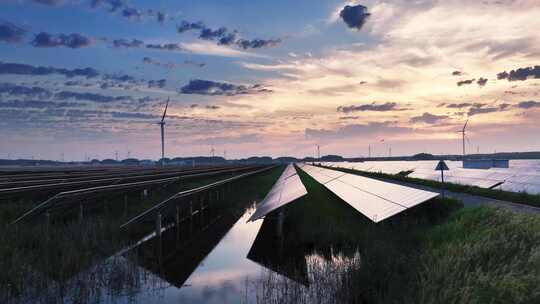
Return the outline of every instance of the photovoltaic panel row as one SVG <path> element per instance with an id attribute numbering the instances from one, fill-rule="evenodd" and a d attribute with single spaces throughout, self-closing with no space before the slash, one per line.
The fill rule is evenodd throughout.
<path id="1" fill-rule="evenodd" d="M 289 164 L 262 202 L 259 203 L 256 210 L 249 220 L 250 221 L 254 221 L 264 217 L 269 213 L 303 196 L 307 194 L 307 190 L 302 183 L 293 165 Z"/>
<path id="2" fill-rule="evenodd" d="M 445 172 L 445 181 L 452 183 L 481 187 L 482 188 L 490 188 L 514 192 L 525 192 L 533 194 L 540 194 L 540 160 L 510 160 L 510 168 L 472 169 L 463 169 L 461 161 L 445 161 L 451 170 Z M 360 171 L 393 174 L 409 171 L 414 171 L 408 175 L 409 177 L 437 181 L 441 181 L 441 173 L 434 170 L 438 161 L 367 161 L 365 162 L 344 162 L 322 163 L 324 166 L 351 169 Z"/>
<path id="3" fill-rule="evenodd" d="M 375 222 L 379 222 L 383 220 L 435 197 L 440 194 L 403 186 L 360 176 L 329 169 L 307 165 L 302 168 L 305 172 L 361 213 Z"/>

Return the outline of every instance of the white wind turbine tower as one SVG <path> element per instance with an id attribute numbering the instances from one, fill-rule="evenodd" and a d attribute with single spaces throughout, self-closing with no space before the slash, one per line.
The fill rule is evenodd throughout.
<path id="1" fill-rule="evenodd" d="M 465 156 L 465 152 L 466 154 L 465 148 L 466 130 L 467 125 L 469 120 L 469 118 L 468 117 L 461 131 L 459 131 L 457 132 L 462 133 L 462 147 L 463 159 Z"/>
<path id="2" fill-rule="evenodd" d="M 165 148 L 165 137 L 164 139 L 165 119 L 169 101 L 169 99 L 168 97 L 161 121 L 157 123 L 161 128 L 161 162 L 162 166 L 164 166 Z"/>

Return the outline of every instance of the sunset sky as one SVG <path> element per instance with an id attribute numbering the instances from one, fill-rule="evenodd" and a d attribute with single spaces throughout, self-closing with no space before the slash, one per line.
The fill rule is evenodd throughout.
<path id="1" fill-rule="evenodd" d="M 66 160 L 83 160 L 85 153 L 92 158 L 113 158 L 116 150 L 122 159 L 127 156 L 156 159 L 160 157 L 159 121 L 166 99 L 170 98 L 169 115 L 166 120 L 166 156 L 210 155 L 211 146 L 219 156 L 226 150 L 228 159 L 252 156 L 313 156 L 319 143 L 322 155 L 367 156 L 369 144 L 373 155 L 406 155 L 418 153 L 461 153 L 461 136 L 458 132 L 469 116 L 467 152 L 522 151 L 540 150 L 540 4 L 537 0 L 397 0 L 393 1 L 277 0 L 267 1 L 227 0 L 199 1 L 49 0 L 0 0 L 0 158 L 26 158 L 59 159 L 63 152 Z"/>

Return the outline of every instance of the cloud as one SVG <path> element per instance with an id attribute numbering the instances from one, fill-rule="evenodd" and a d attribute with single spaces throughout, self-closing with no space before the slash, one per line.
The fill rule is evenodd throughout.
<path id="1" fill-rule="evenodd" d="M 525 109 L 529 109 L 537 107 L 540 107 L 540 102 L 530 100 L 532 101 L 525 101 L 521 102 L 516 105 L 518 108 Z"/>
<path id="2" fill-rule="evenodd" d="M 512 71 L 508 72 L 505 71 L 498 74 L 497 77 L 499 80 L 506 79 L 509 81 L 523 81 L 529 79 L 540 79 L 540 66 L 535 66 L 533 67 L 519 68 L 515 70 L 510 70 Z"/>
<path id="3" fill-rule="evenodd" d="M 186 49 L 179 44 L 173 43 L 166 43 L 164 44 L 147 44 L 145 48 L 154 49 L 169 51 L 186 51 Z"/>
<path id="4" fill-rule="evenodd" d="M 148 114 L 135 112 L 137 113 L 127 112 L 111 112 L 111 114 L 113 118 L 130 119 L 140 119 L 147 120 L 154 119 L 158 119 L 159 117 L 158 115 Z"/>
<path id="5" fill-rule="evenodd" d="M 158 11 L 156 15 L 157 20 L 160 24 L 164 24 L 167 19 L 167 17 L 168 17 L 166 13 L 159 11 Z"/>
<path id="6" fill-rule="evenodd" d="M 458 70 L 452 72 L 452 76 L 461 76 L 463 73 L 460 71 L 456 71 Z"/>
<path id="7" fill-rule="evenodd" d="M 89 78 L 93 78 L 99 76 L 100 74 L 98 71 L 92 68 L 85 68 L 69 69 L 49 67 L 39 66 L 36 67 L 31 65 L 26 64 L 12 63 L 6 63 L 0 62 L 0 74 L 27 75 L 41 76 L 45 75 L 58 74 L 63 75 L 69 78 L 79 76 Z"/>
<path id="8" fill-rule="evenodd" d="M 138 48 L 144 45 L 144 42 L 140 40 L 134 39 L 130 40 L 132 41 L 125 39 L 115 39 L 117 40 L 113 40 L 113 46 L 117 48 L 122 48 L 120 47 L 129 48 Z"/>
<path id="9" fill-rule="evenodd" d="M 180 89 L 180 93 L 185 94 L 215 95 L 222 95 L 229 96 L 270 92 L 270 90 L 266 89 L 260 85 L 253 85 L 249 86 L 243 85 L 237 85 L 228 83 L 209 81 L 211 80 L 192 79 L 188 84 L 184 86 Z"/>
<path id="10" fill-rule="evenodd" d="M 66 91 L 62 91 L 55 94 L 55 98 L 59 100 L 65 100 L 69 99 L 89 101 L 100 103 L 109 103 L 117 101 L 128 100 L 133 99 L 129 96 L 109 96 L 98 94 L 84 92 L 86 93 Z"/>
<path id="11" fill-rule="evenodd" d="M 489 106 L 486 104 L 478 103 L 474 103 L 470 109 L 469 107 L 468 116 L 473 116 L 478 114 L 482 114 L 498 112 L 504 111 L 509 109 L 510 105 L 506 103 L 501 104 L 497 106 Z"/>
<path id="12" fill-rule="evenodd" d="M 131 7 L 127 7 L 122 10 L 122 15 L 127 18 L 131 20 L 137 20 L 137 21 L 142 19 L 142 12 L 139 10 L 135 8 Z"/>
<path id="13" fill-rule="evenodd" d="M 343 106 L 339 106 L 337 109 L 338 112 L 346 113 L 350 113 L 360 111 L 375 111 L 379 112 L 394 111 L 400 111 L 404 109 L 399 108 L 397 103 L 393 102 L 389 102 L 381 104 L 377 104 L 374 102 L 375 103 L 359 105 Z"/>
<path id="14" fill-rule="evenodd" d="M 250 40 L 240 39 L 235 43 L 243 49 L 253 49 L 271 47 L 275 46 L 281 43 L 283 41 L 280 39 L 268 39 L 270 40 L 256 39 Z"/>
<path id="15" fill-rule="evenodd" d="M 64 34 L 55 35 L 44 32 L 41 32 L 35 36 L 31 44 L 36 47 L 58 47 L 62 46 L 70 48 L 80 48 L 87 47 L 93 44 L 93 40 L 80 34 L 74 33 L 68 35 Z"/>
<path id="16" fill-rule="evenodd" d="M 196 54 L 217 56 L 228 57 L 252 57 L 263 58 L 267 56 L 265 56 L 253 53 L 247 52 L 221 45 L 217 44 L 207 41 L 200 41 L 202 42 L 182 43 L 179 45 L 185 50 Z"/>
<path id="17" fill-rule="evenodd" d="M 170 62 L 164 63 L 166 62 L 161 62 L 155 59 L 148 57 L 144 57 L 143 59 L 143 63 L 152 65 L 166 69 L 170 70 L 178 68 L 178 65 L 174 63 Z"/>
<path id="18" fill-rule="evenodd" d="M 367 124 L 354 124 L 346 125 L 334 130 L 322 129 L 317 129 L 305 128 L 305 134 L 306 138 L 321 139 L 339 139 L 359 137 L 381 134 L 400 134 L 412 131 L 410 128 L 395 126 L 392 122 L 371 122 Z"/>
<path id="19" fill-rule="evenodd" d="M 468 107 L 472 106 L 472 103 L 452 103 L 454 104 L 449 104 L 445 106 L 448 108 L 455 108 L 459 109 Z"/>
<path id="20" fill-rule="evenodd" d="M 470 80 L 465 80 L 459 81 L 457 82 L 457 86 L 460 86 L 472 84 L 476 79 L 468 79 Z"/>
<path id="21" fill-rule="evenodd" d="M 366 21 L 370 15 L 367 11 L 367 7 L 360 5 L 351 6 L 347 4 L 341 11 L 339 15 L 349 28 L 357 29 L 360 30 L 364 25 Z"/>
<path id="22" fill-rule="evenodd" d="M 6 22 L 2 22 L 4 23 L 0 23 L 0 42 L 17 43 L 21 42 L 26 34 L 27 30 L 23 28 L 12 23 Z"/>
<path id="23" fill-rule="evenodd" d="M 178 25 L 177 26 L 177 32 L 181 34 L 182 33 L 193 30 L 201 30 L 205 28 L 206 26 L 201 21 L 197 22 L 189 22 L 184 20 Z"/>
<path id="24" fill-rule="evenodd" d="M 0 83 L 0 94 L 5 94 L 9 96 L 22 96 L 34 98 L 42 98 L 46 99 L 51 98 L 52 94 L 49 90 L 39 87 L 34 86 L 30 87 L 8 83 Z"/>
<path id="25" fill-rule="evenodd" d="M 148 87 L 151 88 L 164 88 L 166 85 L 166 79 L 162 79 L 158 80 L 152 80 L 148 81 Z"/>
<path id="26" fill-rule="evenodd" d="M 487 83 L 488 79 L 480 77 L 477 81 L 477 83 L 480 87 L 484 87 Z"/>
<path id="27" fill-rule="evenodd" d="M 250 49 L 255 49 L 269 47 L 273 47 L 281 43 L 282 39 L 242 39 L 240 38 L 237 30 L 230 30 L 225 27 L 221 27 L 214 29 L 208 27 L 202 22 L 190 22 L 183 20 L 177 27 L 177 32 L 181 34 L 190 31 L 199 31 L 198 39 L 216 41 L 217 45 L 230 46 L 236 46 L 245 50 Z"/>
<path id="28" fill-rule="evenodd" d="M 412 123 L 420 123 L 433 124 L 437 123 L 441 121 L 444 121 L 450 117 L 446 115 L 438 115 L 432 114 L 425 112 L 420 116 L 416 116 L 411 118 L 410 121 Z"/>

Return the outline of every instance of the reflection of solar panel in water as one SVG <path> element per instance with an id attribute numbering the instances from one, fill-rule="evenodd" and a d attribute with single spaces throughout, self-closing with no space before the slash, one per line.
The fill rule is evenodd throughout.
<path id="1" fill-rule="evenodd" d="M 298 175 L 294 166 L 290 163 L 267 195 L 262 202 L 258 204 L 257 209 L 249 220 L 252 221 L 259 219 L 265 216 L 269 213 L 301 197 L 307 194 L 307 192 Z"/>
<path id="2" fill-rule="evenodd" d="M 355 175 L 328 169 L 310 166 L 304 166 L 302 169 L 308 174 L 357 210 L 375 222 L 379 222 L 383 220 L 435 197 L 440 194 L 403 186 Z"/>

